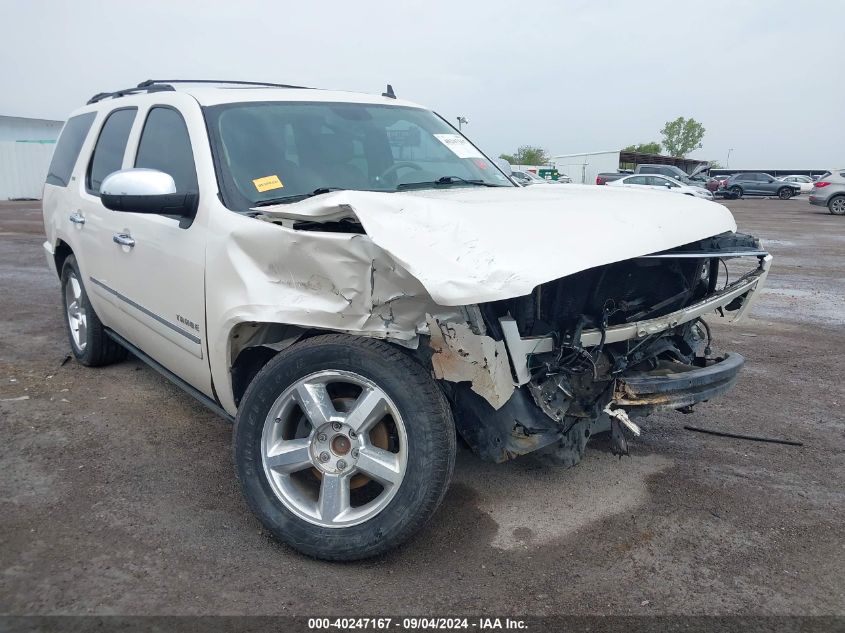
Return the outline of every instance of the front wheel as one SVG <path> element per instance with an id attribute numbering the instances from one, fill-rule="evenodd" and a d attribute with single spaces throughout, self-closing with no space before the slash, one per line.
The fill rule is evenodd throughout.
<path id="1" fill-rule="evenodd" d="M 313 337 L 282 351 L 261 370 L 250 385 L 240 405 L 234 429 L 234 459 L 245 498 L 260 520 L 276 537 L 305 554 L 328 560 L 355 560 L 383 553 L 405 541 L 429 519 L 446 493 L 455 459 L 455 432 L 450 407 L 432 377 L 417 362 L 385 342 L 346 335 L 336 334 Z"/>
<path id="2" fill-rule="evenodd" d="M 730 187 L 729 191 L 733 196 L 736 199 L 741 198 L 743 194 L 741 187 L 737 186 L 733 186 L 731 187 Z"/>
<path id="3" fill-rule="evenodd" d="M 839 195 L 832 198 L 828 203 L 828 208 L 830 213 L 834 215 L 845 215 L 845 196 Z"/>
<path id="4" fill-rule="evenodd" d="M 778 197 L 783 200 L 786 200 L 791 198 L 793 194 L 792 188 L 785 187 L 778 190 Z"/>

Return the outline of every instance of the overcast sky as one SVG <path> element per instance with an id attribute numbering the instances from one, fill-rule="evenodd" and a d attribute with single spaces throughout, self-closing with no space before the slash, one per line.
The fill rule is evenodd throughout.
<path id="1" fill-rule="evenodd" d="M 540 145 L 553 154 L 617 149 L 632 143 L 659 140 L 662 123 L 677 116 L 694 117 L 707 128 L 702 147 L 691 156 L 724 162 L 731 147 L 730 167 L 767 169 L 840 167 L 845 160 L 845 1 L 661 2 L 648 0 L 519 2 L 477 1 L 339 1 L 203 0 L 68 1 L 0 0 L 0 114 L 61 119 L 96 92 L 127 87 L 147 78 L 219 78 L 269 81 L 379 93 L 390 81 L 399 96 L 427 105 L 450 119 L 463 114 L 470 122 L 465 132 L 491 155 L 512 151 L 520 144 Z"/>

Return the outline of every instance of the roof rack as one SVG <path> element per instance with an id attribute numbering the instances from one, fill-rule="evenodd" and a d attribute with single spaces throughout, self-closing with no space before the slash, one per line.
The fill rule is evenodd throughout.
<path id="1" fill-rule="evenodd" d="M 212 84 L 224 84 L 271 87 L 298 89 L 311 89 L 306 86 L 251 81 L 229 80 L 188 79 L 154 80 L 150 79 L 138 84 L 138 88 L 143 88 L 158 84 L 189 83 Z"/>
<path id="2" fill-rule="evenodd" d="M 172 86 L 156 84 L 155 85 L 141 86 L 119 90 L 118 91 L 97 93 L 88 100 L 86 104 L 92 104 L 107 98 L 117 98 L 133 94 L 171 91 L 175 90 Z"/>
<path id="3" fill-rule="evenodd" d="M 303 86 L 262 82 L 231 80 L 185 79 L 154 80 L 150 79 L 140 83 L 135 87 L 120 90 L 112 92 L 104 92 L 96 94 L 88 100 L 87 104 L 92 104 L 107 98 L 116 98 L 139 93 L 149 93 L 176 90 L 171 84 L 182 83 L 217 84 L 242 85 L 261 87 L 271 87 L 301 89 L 311 89 Z"/>

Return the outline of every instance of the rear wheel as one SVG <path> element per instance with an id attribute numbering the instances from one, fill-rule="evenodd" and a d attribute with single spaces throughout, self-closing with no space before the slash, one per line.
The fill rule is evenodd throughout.
<path id="1" fill-rule="evenodd" d="M 743 194 L 743 191 L 741 187 L 735 185 L 729 188 L 729 192 L 733 195 L 734 198 L 741 198 Z"/>
<path id="2" fill-rule="evenodd" d="M 329 560 L 355 560 L 388 551 L 407 539 L 425 523 L 440 503 L 451 478 L 455 454 L 455 433 L 450 409 L 437 384 L 421 365 L 385 342 L 344 335 L 327 335 L 311 338 L 284 351 L 270 361 L 253 380 L 240 405 L 234 431 L 234 458 L 245 498 L 260 520 L 275 536 L 305 554 Z"/>
<path id="3" fill-rule="evenodd" d="M 69 255 L 64 262 L 61 275 L 61 284 L 65 315 L 65 325 L 72 353 L 81 364 L 88 366 L 101 366 L 113 363 L 123 359 L 127 356 L 127 350 L 108 337 L 103 326 L 91 305 L 74 255 Z"/>
<path id="4" fill-rule="evenodd" d="M 793 193 L 792 189 L 788 187 L 782 187 L 778 192 L 778 197 L 783 200 L 789 199 L 792 197 Z"/>
<path id="5" fill-rule="evenodd" d="M 834 215 L 845 215 L 845 195 L 838 195 L 830 199 L 827 205 L 830 213 Z"/>

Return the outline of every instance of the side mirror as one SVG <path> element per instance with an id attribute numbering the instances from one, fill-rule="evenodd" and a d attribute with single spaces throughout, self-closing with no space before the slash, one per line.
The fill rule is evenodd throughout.
<path id="1" fill-rule="evenodd" d="M 672 184 L 667 182 L 665 185 L 665 187 L 670 189 L 672 188 Z"/>
<path id="2" fill-rule="evenodd" d="M 172 215 L 183 217 L 193 217 L 196 212 L 198 203 L 198 192 L 189 192 L 177 193 L 174 180 L 170 175 L 154 169 L 132 168 L 111 173 L 103 180 L 100 190 L 101 201 L 106 208 L 116 211 L 153 214 Z"/>
<path id="3" fill-rule="evenodd" d="M 512 174 L 512 169 L 510 164 L 506 160 L 498 158 L 493 161 L 506 175 L 511 176 Z"/>

